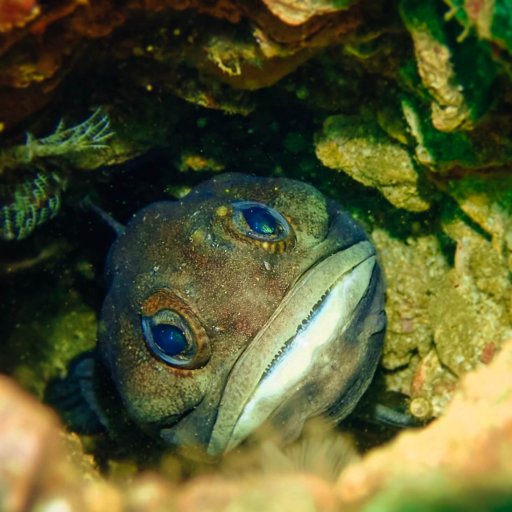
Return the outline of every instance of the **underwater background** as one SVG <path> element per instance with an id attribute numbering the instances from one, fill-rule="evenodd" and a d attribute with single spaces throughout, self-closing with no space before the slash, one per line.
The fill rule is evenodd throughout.
<path id="1" fill-rule="evenodd" d="M 0 380 L 0 510 L 15 510 L 91 510 L 417 510 L 511 510 L 512 506 L 512 179 L 512 2 L 508 0 L 409 0 L 378 2 L 367 0 L 132 0 L 122 3 L 105 0 L 44 2 L 35 0 L 0 0 L 0 369 L 4 375 Z M 392 393 L 405 397 L 407 412 L 420 427 L 401 434 L 391 427 L 361 425 L 357 418 L 326 434 L 323 425 L 313 426 L 302 445 L 286 449 L 263 442 L 216 465 L 191 463 L 132 439 L 114 442 L 106 434 L 82 435 L 64 430 L 57 416 L 41 404 L 50 381 L 65 377 L 73 358 L 95 347 L 99 311 L 106 292 L 105 260 L 116 233 L 90 208 L 92 202 L 123 225 L 142 207 L 157 200 L 182 198 L 198 183 L 225 171 L 305 180 L 333 199 L 362 224 L 376 246 L 386 281 L 388 324 L 383 355 L 364 406 Z"/>

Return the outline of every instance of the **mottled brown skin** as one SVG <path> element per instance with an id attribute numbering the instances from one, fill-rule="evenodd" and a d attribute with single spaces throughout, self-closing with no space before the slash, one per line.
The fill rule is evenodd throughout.
<path id="1" fill-rule="evenodd" d="M 341 211 L 338 205 L 307 184 L 285 179 L 256 178 L 231 173 L 198 185 L 184 200 L 153 203 L 137 213 L 114 244 L 109 259 L 107 271 L 110 287 L 103 306 L 99 338 L 100 353 L 110 370 L 118 391 L 131 417 L 144 429 L 158 436 L 164 429 L 166 443 L 207 446 L 226 380 L 236 360 L 267 321 L 292 285 L 311 266 L 328 255 L 367 238 L 352 219 Z M 141 331 L 141 316 L 146 308 L 156 310 L 166 302 L 179 302 L 199 326 L 211 353 L 209 361 L 199 369 L 175 368 L 157 358 L 148 348 Z M 232 200 L 250 200 L 267 204 L 280 212 L 294 229 L 294 241 L 274 252 L 252 240 L 236 234 L 230 223 Z M 356 387 L 365 387 L 374 371 L 381 349 L 382 337 L 379 333 L 363 346 L 350 349 L 336 365 L 341 372 L 348 363 L 346 373 L 365 371 L 365 377 L 350 375 L 346 378 Z M 371 306 L 382 317 L 382 284 L 378 274 L 373 285 L 380 299 Z M 350 367 L 350 361 L 360 356 L 367 362 Z M 368 329 L 383 331 L 383 318 L 377 327 Z M 362 392 L 358 391 L 351 400 L 356 402 Z"/>

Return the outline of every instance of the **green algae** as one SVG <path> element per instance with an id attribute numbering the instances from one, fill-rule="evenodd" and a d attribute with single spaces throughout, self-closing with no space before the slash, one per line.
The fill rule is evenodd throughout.
<path id="1" fill-rule="evenodd" d="M 418 69 L 424 85 L 432 97 L 432 121 L 434 126 L 441 131 L 449 131 L 472 128 L 475 122 L 487 112 L 490 106 L 491 91 L 497 72 L 496 66 L 491 56 L 491 49 L 488 44 L 480 41 L 472 35 L 458 41 L 450 34 L 450 26 L 443 17 L 442 2 L 435 0 L 416 2 L 412 0 L 401 0 L 400 11 L 405 24 L 413 39 Z"/>
<path id="2" fill-rule="evenodd" d="M 361 509 L 365 512 L 392 512 L 398 510 L 402 512 L 429 512 L 434 510 L 438 512 L 477 512 L 484 510 L 491 512 L 507 512 L 512 506 L 512 493 L 508 490 L 505 482 L 494 482 L 491 477 L 488 482 L 474 482 L 466 486 L 447 476 L 440 476 L 436 479 L 428 478 L 419 484 L 411 482 L 386 490 Z"/>
<path id="3" fill-rule="evenodd" d="M 492 14 L 490 25 L 490 32 L 492 39 L 502 44 L 507 48 L 509 52 L 512 52 L 512 20 L 510 14 L 512 10 L 512 2 L 509 0 L 496 0 L 493 3 L 494 10 Z"/>
<path id="4" fill-rule="evenodd" d="M 70 361 L 76 356 L 95 347 L 97 315 L 95 310 L 83 302 L 83 298 L 74 290 L 69 288 L 70 280 L 65 278 L 57 288 L 51 283 L 41 283 L 36 292 L 25 296 L 22 303 L 20 294 L 11 298 L 19 304 L 16 314 L 8 320 L 12 321 L 10 336 L 5 340 L 1 360 L 2 369 L 11 374 L 27 389 L 42 398 L 46 384 L 54 377 L 66 375 Z"/>
<path id="5" fill-rule="evenodd" d="M 352 116 L 337 115 L 327 118 L 324 123 L 322 131 L 316 138 L 316 154 L 325 166 L 346 172 L 353 178 L 365 185 L 376 188 L 396 207 L 414 211 L 423 211 L 429 208 L 429 202 L 424 198 L 426 194 L 420 191 L 420 178 L 417 167 L 407 148 L 391 139 L 378 125 L 376 121 L 370 115 Z"/>
<path id="6" fill-rule="evenodd" d="M 456 166 L 469 167 L 477 167 L 480 163 L 470 138 L 467 134 L 459 132 L 451 133 L 444 133 L 436 129 L 433 125 L 426 109 L 413 99 L 409 97 L 403 97 L 402 102 L 403 115 L 416 142 L 415 153 L 419 162 L 435 171 L 442 171 Z"/>

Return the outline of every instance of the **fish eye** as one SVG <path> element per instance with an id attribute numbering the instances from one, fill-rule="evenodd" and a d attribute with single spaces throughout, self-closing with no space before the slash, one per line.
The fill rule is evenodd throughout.
<path id="1" fill-rule="evenodd" d="M 272 243 L 284 242 L 292 237 L 293 232 L 290 225 L 283 215 L 273 208 L 265 204 L 252 201 L 237 201 L 232 204 L 233 210 L 232 223 L 239 234 L 259 242 L 266 243 L 270 243 L 266 245 L 262 244 L 264 248 L 269 249 Z"/>
<path id="2" fill-rule="evenodd" d="M 200 349 L 200 345 L 186 319 L 177 312 L 169 309 L 163 309 L 150 316 L 141 315 L 141 322 L 142 332 L 147 345 L 150 350 L 156 357 L 174 367 L 186 369 L 196 369 L 205 365 L 209 357 L 209 352 Z"/>

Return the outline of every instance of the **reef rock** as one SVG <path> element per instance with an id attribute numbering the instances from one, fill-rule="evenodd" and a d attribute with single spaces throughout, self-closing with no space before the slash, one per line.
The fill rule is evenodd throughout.
<path id="1" fill-rule="evenodd" d="M 395 206 L 413 211 L 423 211 L 429 208 L 429 201 L 420 193 L 420 175 L 417 167 L 407 148 L 389 137 L 370 116 L 363 116 L 336 115 L 327 118 L 324 123 L 322 131 L 316 138 L 316 154 L 325 166 L 345 172 L 358 181 L 365 185 L 376 188 Z"/>

